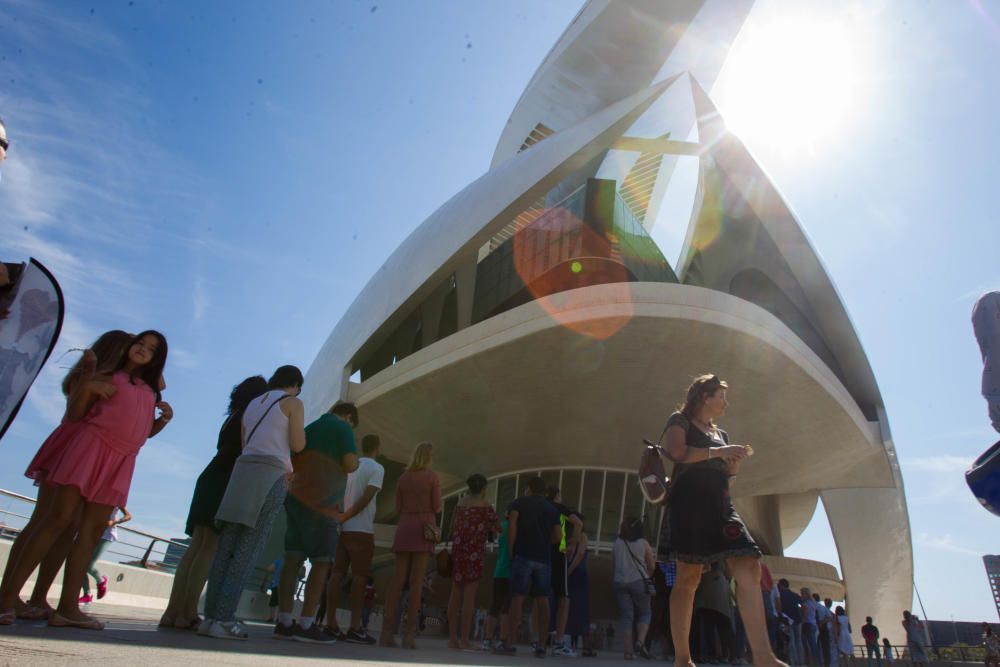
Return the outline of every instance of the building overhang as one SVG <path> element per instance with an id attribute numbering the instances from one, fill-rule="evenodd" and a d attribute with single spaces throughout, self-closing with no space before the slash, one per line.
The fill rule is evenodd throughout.
<path id="1" fill-rule="evenodd" d="M 692 376 L 713 371 L 730 381 L 730 408 L 721 422 L 736 442 L 753 443 L 756 452 L 734 484 L 734 495 L 790 494 L 845 487 L 885 488 L 894 485 L 876 423 L 868 422 L 834 374 L 791 330 L 764 309 L 728 294 L 690 286 L 656 283 L 619 283 L 572 290 L 531 302 L 461 331 L 411 355 L 360 384 L 350 384 L 348 395 L 363 413 L 361 433 L 378 432 L 385 456 L 406 461 L 417 441 L 435 442 L 435 464 L 445 487 L 475 471 L 490 475 L 521 467 L 635 465 L 642 438 L 656 438 Z"/>

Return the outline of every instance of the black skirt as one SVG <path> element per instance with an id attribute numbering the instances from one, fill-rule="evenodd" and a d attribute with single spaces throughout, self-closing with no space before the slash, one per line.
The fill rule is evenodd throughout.
<path id="1" fill-rule="evenodd" d="M 217 532 L 215 525 L 215 518 L 229 482 L 235 462 L 222 461 L 215 459 L 208 464 L 197 480 L 187 519 L 185 531 L 187 535 L 192 536 L 196 527 L 201 526 L 206 526 Z"/>
<path id="2" fill-rule="evenodd" d="M 662 523 L 665 534 L 660 538 L 661 549 L 669 558 L 688 563 L 705 564 L 743 556 L 761 557 L 761 551 L 752 538 L 743 521 L 733 507 L 730 496 L 728 474 L 717 465 L 692 465 L 676 478 L 671 494 L 669 520 Z"/>

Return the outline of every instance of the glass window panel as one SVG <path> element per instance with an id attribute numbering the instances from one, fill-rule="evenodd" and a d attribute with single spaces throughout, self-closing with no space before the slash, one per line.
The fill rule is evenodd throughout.
<path id="1" fill-rule="evenodd" d="M 637 481 L 637 475 L 633 474 L 628 474 L 626 478 L 625 489 L 626 494 L 625 499 L 624 517 L 633 516 L 640 519 L 642 515 L 643 497 Z M 647 540 L 649 536 L 647 533 Z"/>
<path id="2" fill-rule="evenodd" d="M 500 478 L 497 483 L 497 504 L 496 509 L 501 516 L 505 514 L 508 506 L 515 498 L 515 492 L 516 476 L 512 475 L 506 477 Z"/>
<path id="3" fill-rule="evenodd" d="M 562 496 L 564 504 L 574 508 L 579 509 L 580 505 L 580 494 L 582 479 L 582 471 L 578 470 L 564 470 L 562 477 Z"/>
<path id="4" fill-rule="evenodd" d="M 609 543 L 613 542 L 617 535 L 619 530 L 620 519 L 625 478 L 625 474 L 620 472 L 609 472 L 606 479 L 604 503 L 601 512 L 601 521 L 600 540 Z"/>
<path id="5" fill-rule="evenodd" d="M 583 499 L 580 509 L 587 521 L 588 536 L 596 540 L 597 536 L 597 528 L 600 509 L 601 491 L 604 472 L 588 470 L 583 474 Z"/>
<path id="6" fill-rule="evenodd" d="M 543 480 L 547 489 L 551 486 L 559 487 L 559 470 L 547 470 L 539 472 L 539 474 Z"/>

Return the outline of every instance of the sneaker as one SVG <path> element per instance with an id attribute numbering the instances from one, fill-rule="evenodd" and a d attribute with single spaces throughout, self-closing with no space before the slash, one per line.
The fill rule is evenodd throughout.
<path id="1" fill-rule="evenodd" d="M 342 641 L 345 639 L 345 635 L 337 628 L 332 629 L 327 626 L 322 629 L 323 636 L 329 638 L 331 642 Z"/>
<path id="2" fill-rule="evenodd" d="M 226 622 L 214 621 L 208 631 L 207 636 L 219 639 L 237 640 L 246 641 L 249 637 L 247 631 L 243 628 L 241 624 L 235 621 L 231 622 Z"/>
<path id="3" fill-rule="evenodd" d="M 79 598 L 78 603 L 83 605 L 90 604 L 93 600 L 93 596 L 89 594 L 85 594 Z"/>
<path id="4" fill-rule="evenodd" d="M 208 636 L 211 628 L 214 622 L 212 619 L 207 618 L 202 621 L 197 630 L 197 634 L 203 636 Z"/>
<path id="5" fill-rule="evenodd" d="M 493 645 L 491 640 L 484 640 L 482 646 L 482 650 L 487 652 L 491 652 L 493 649 Z"/>
<path id="6" fill-rule="evenodd" d="M 97 585 L 97 600 L 103 599 L 107 593 L 107 585 L 108 581 L 106 576 L 102 576 L 101 581 Z"/>
<path id="7" fill-rule="evenodd" d="M 307 630 L 300 625 L 296 624 L 293 628 L 292 640 L 307 643 L 328 644 L 336 642 L 336 638 L 330 635 L 332 633 L 324 632 L 316 623 L 312 623 Z"/>
<path id="8" fill-rule="evenodd" d="M 496 644 L 493 649 L 493 654 L 508 655 L 512 655 L 516 654 L 516 647 L 508 645 L 506 642 L 501 641 Z"/>
<path id="9" fill-rule="evenodd" d="M 291 625 L 284 625 L 280 622 L 276 622 L 272 636 L 276 639 L 290 639 L 294 636 L 297 625 L 294 620 Z"/>
<path id="10" fill-rule="evenodd" d="M 562 643 L 557 643 L 552 646 L 551 655 L 558 657 L 576 657 L 577 655 L 576 651 L 571 648 L 566 646 Z"/>
<path id="11" fill-rule="evenodd" d="M 374 645 L 376 642 L 375 638 L 371 637 L 365 630 L 360 630 L 356 631 L 351 628 L 344 636 L 344 641 L 348 643 L 352 643 L 370 645 Z"/>

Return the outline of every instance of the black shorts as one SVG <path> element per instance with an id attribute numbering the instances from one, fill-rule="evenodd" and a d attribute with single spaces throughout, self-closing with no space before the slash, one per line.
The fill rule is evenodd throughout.
<path id="1" fill-rule="evenodd" d="M 494 578 L 493 583 L 493 593 L 491 603 L 489 610 L 489 615 L 495 617 L 508 613 L 511 600 L 509 578 Z"/>

